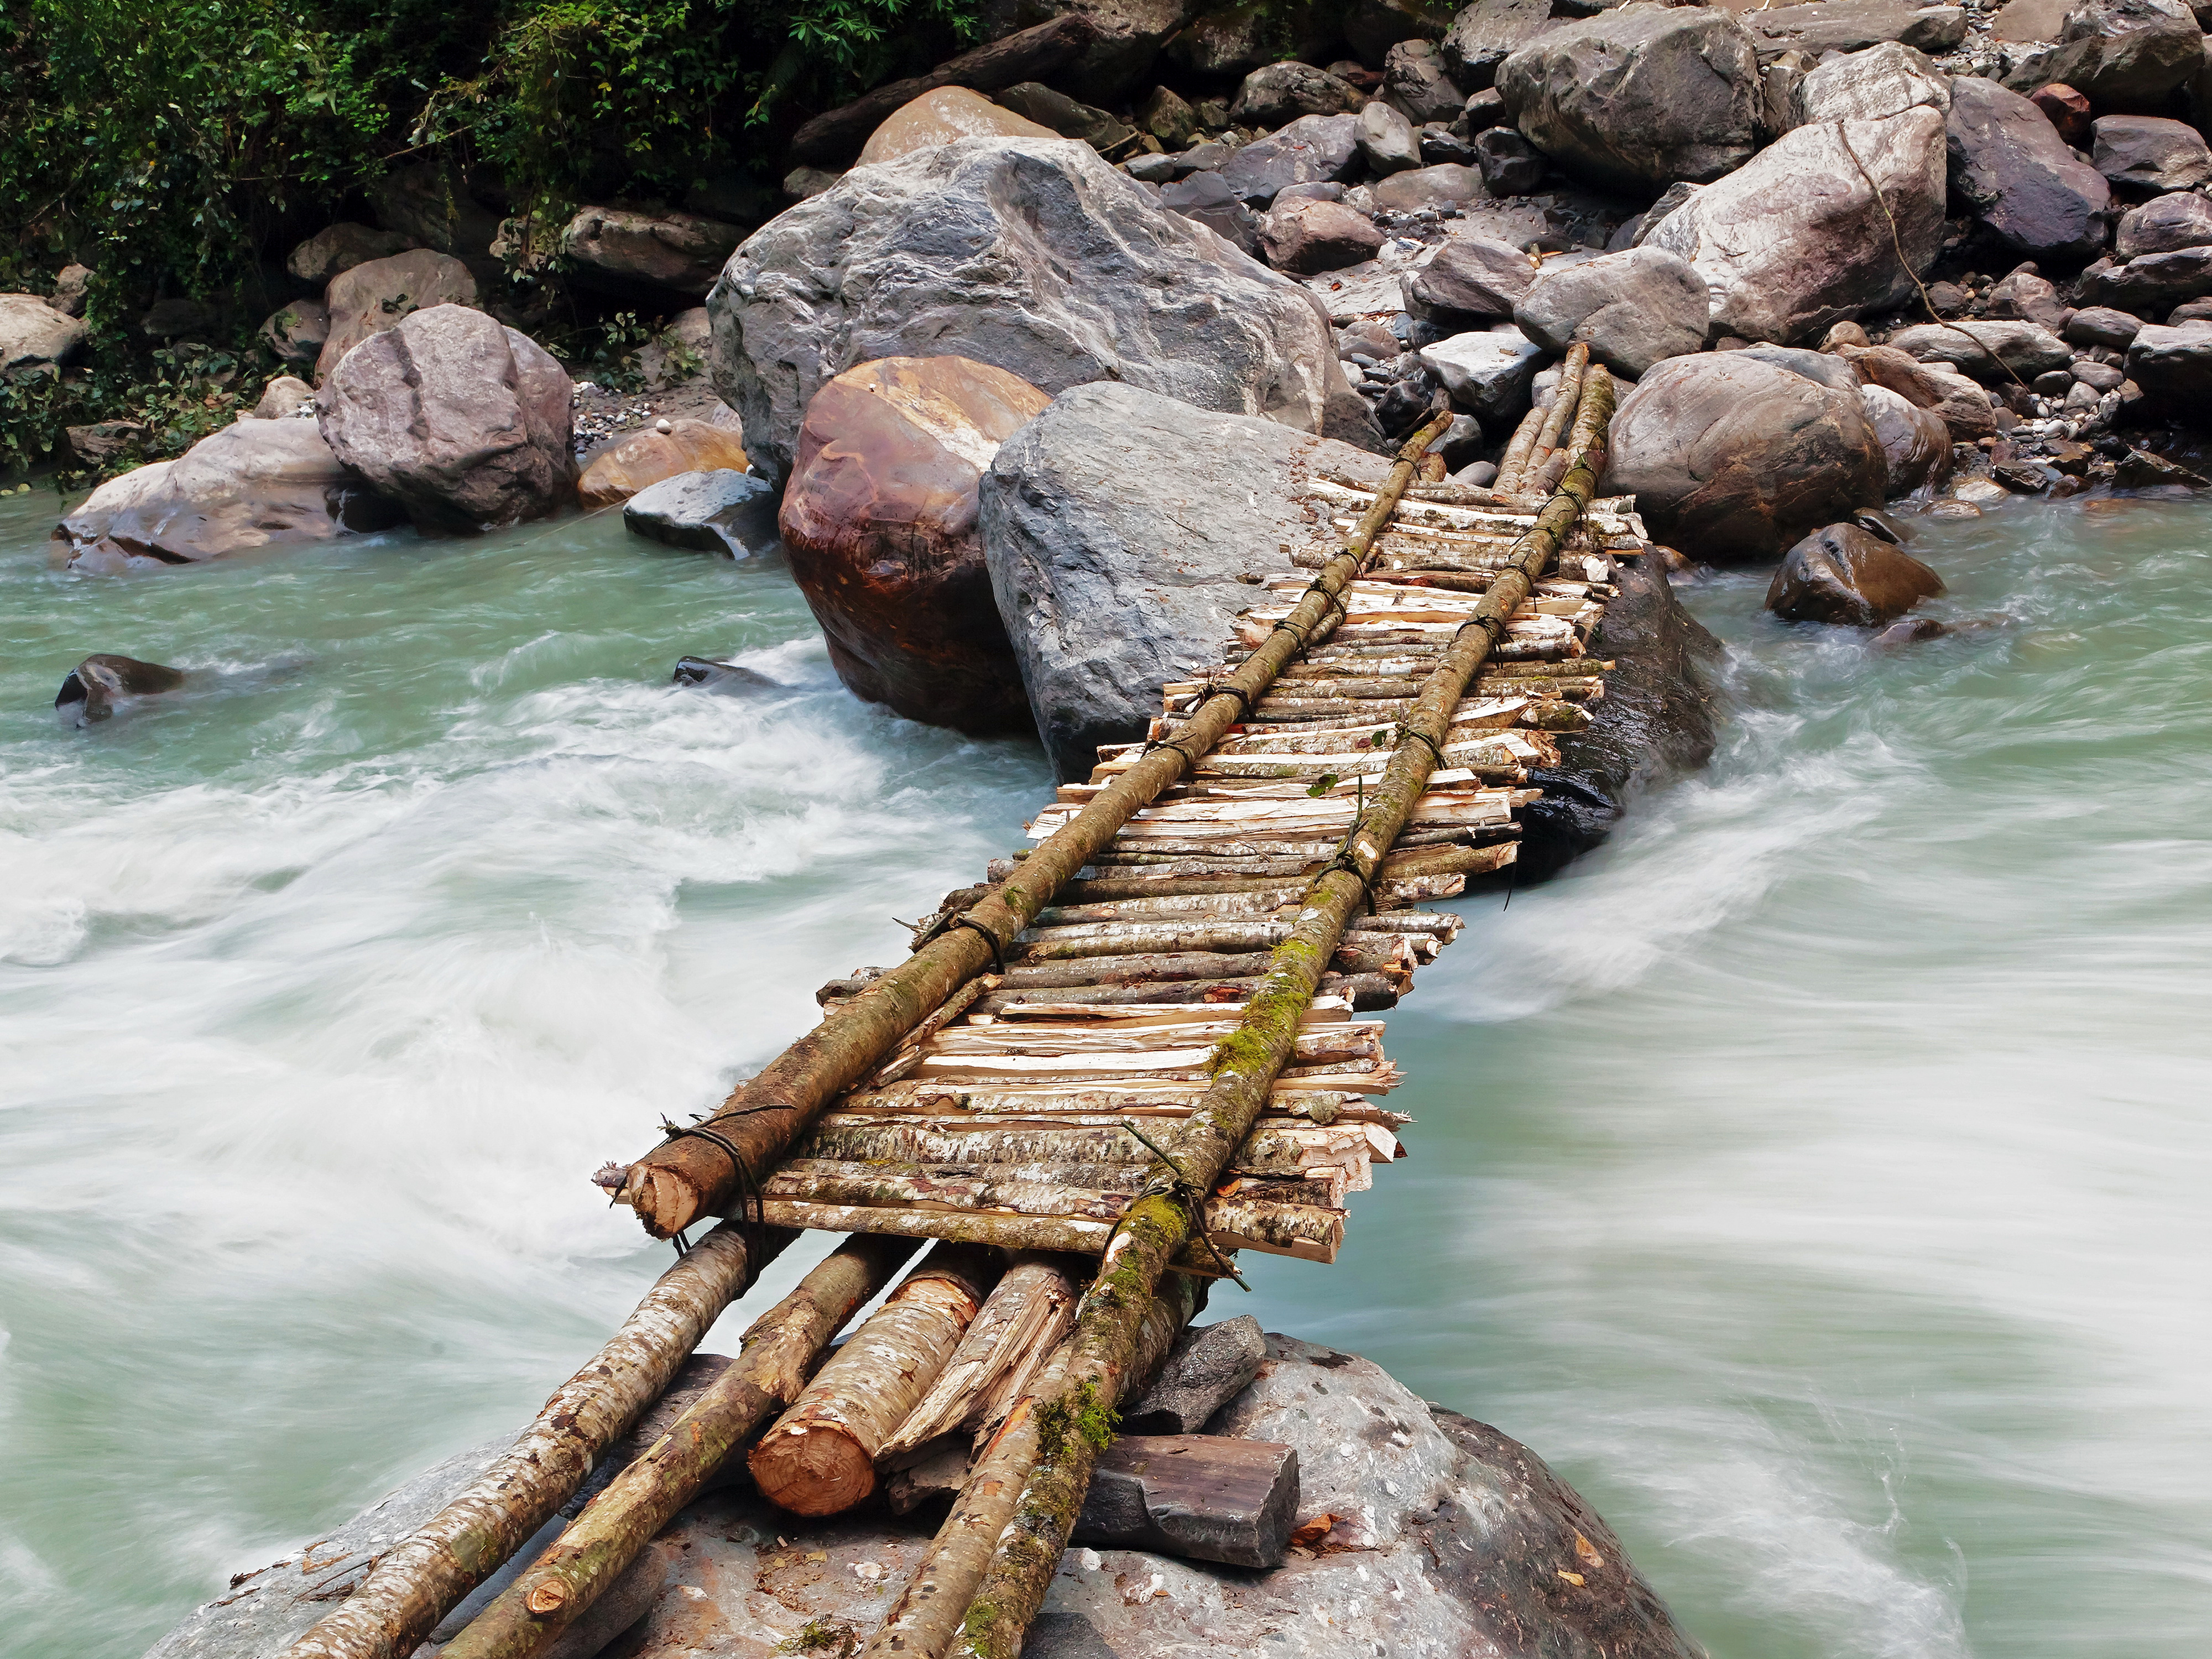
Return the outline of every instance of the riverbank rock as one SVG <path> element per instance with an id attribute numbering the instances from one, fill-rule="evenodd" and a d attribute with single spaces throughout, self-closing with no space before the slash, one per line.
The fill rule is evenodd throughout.
<path id="1" fill-rule="evenodd" d="M 1668 7 L 1638 3 L 1547 31 L 1504 60 L 1497 71 L 1497 86 L 1523 136 L 1564 171 L 1584 182 L 1628 191 L 1661 189 L 1678 180 L 1707 184 L 1741 167 L 1755 150 L 1764 105 L 1760 77 L 1752 39 L 1729 10 L 1701 6 Z"/>
<path id="2" fill-rule="evenodd" d="M 1828 123 L 1786 133 L 1739 170 L 1698 191 L 1662 221 L 1643 242 L 1686 259 L 1705 277 L 1712 292 L 1711 329 L 1717 333 L 1785 343 L 1819 335 L 1835 321 L 1891 308 L 1917 295 L 1913 275 L 1927 270 L 1942 248 L 1947 196 L 1944 113 L 1923 106 L 1882 121 Z M 1908 269 L 1900 268 L 1896 250 L 1901 243 Z"/>
<path id="3" fill-rule="evenodd" d="M 436 531 L 476 531 L 548 515 L 574 504 L 576 474 L 570 450 L 572 382 L 556 361 L 526 337 L 465 306 L 445 305 L 414 313 L 365 341 L 339 363 L 319 394 L 318 425 L 338 459 L 404 504 L 418 526 Z"/>
<path id="4" fill-rule="evenodd" d="M 1233 617 L 1258 599 L 1254 582 L 1306 556 L 1324 556 L 1342 541 L 1324 512 L 1297 498 L 1300 482 L 1322 469 L 1379 482 L 1389 465 L 1379 457 L 1261 419 L 1200 410 L 1136 386 L 1103 382 L 1066 392 L 1000 449 L 981 483 L 981 536 L 993 592 L 1015 653 L 1036 726 L 1062 779 L 1088 778 L 1098 744 L 1141 739 L 1158 709 L 1160 684 L 1213 666 Z"/>
<path id="5" fill-rule="evenodd" d="M 1860 394 L 1867 418 L 1885 454 L 1887 468 L 1887 495 L 1893 497 L 1907 495 L 1948 475 L 1952 464 L 1952 435 L 1942 416 L 1887 386 L 1870 385 L 1861 387 Z"/>
<path id="6" fill-rule="evenodd" d="M 2114 237 L 2114 253 L 2124 261 L 2140 255 L 2212 245 L 2212 203 L 2191 191 L 2160 195 L 2125 214 L 2119 221 Z"/>
<path id="7" fill-rule="evenodd" d="M 315 380 L 322 384 L 351 349 L 373 335 L 388 330 L 412 313 L 442 305 L 476 306 L 477 286 L 467 266 L 459 258 L 420 247 L 390 258 L 368 261 L 346 270 L 332 279 L 326 291 L 326 332 L 316 361 Z"/>
<path id="8" fill-rule="evenodd" d="M 855 170 L 823 193 L 787 210 L 741 246 L 711 295 L 715 385 L 741 416 L 755 467 L 779 478 L 792 465 L 802 410 L 821 385 L 854 362 L 936 352 L 945 341 L 1052 394 L 1092 380 L 1117 379 L 1207 409 L 1262 415 L 1302 432 L 1364 418 L 1364 408 L 1345 380 L 1322 312 L 1300 284 L 1249 259 L 1209 231 L 1164 210 L 1085 146 L 1062 140 L 963 140 L 892 163 Z"/>
<path id="9" fill-rule="evenodd" d="M 2176 120 L 2158 117 L 2119 115 L 2101 118 L 2094 122 L 2093 167 L 2115 187 L 2141 193 L 2189 191 L 2212 181 L 2212 149 L 2195 129 Z"/>
<path id="10" fill-rule="evenodd" d="M 2169 325 L 2147 325 L 2136 335 L 2127 350 L 2127 373 L 2149 398 L 2200 419 L 2212 390 L 2212 320 L 2192 319 Z"/>
<path id="11" fill-rule="evenodd" d="M 775 491 L 765 481 L 740 471 L 720 469 L 680 473 L 645 486 L 623 503 L 623 526 L 632 533 L 670 546 L 743 558 L 765 554 L 778 538 Z"/>
<path id="12" fill-rule="evenodd" d="M 1899 114 L 1911 108 L 1927 107 L 1947 112 L 1952 102 L 1951 80 L 1918 51 L 1889 40 L 1864 50 L 1831 57 L 1807 73 L 1796 88 L 1791 102 L 1795 125 L 1835 120 L 1879 120 Z"/>
<path id="13" fill-rule="evenodd" d="M 622 503 L 651 484 L 684 474 L 727 470 L 743 474 L 750 465 L 740 432 L 702 420 L 684 418 L 659 422 L 669 429 L 643 431 L 620 441 L 592 459 L 578 481 L 578 501 L 586 510 Z"/>
<path id="14" fill-rule="evenodd" d="M 1537 276 L 1514 307 L 1514 319 L 1524 334 L 1552 352 L 1564 352 L 1571 343 L 1585 342 L 1594 359 L 1631 377 L 1640 377 L 1660 361 L 1702 349 L 1709 316 L 1705 279 L 1683 258 L 1657 247 L 1638 247 L 1551 269 Z"/>
<path id="15" fill-rule="evenodd" d="M 1230 119 L 1240 125 L 1273 129 L 1307 117 L 1332 116 L 1356 112 L 1368 100 L 1360 88 L 1325 70 L 1293 61 L 1271 63 L 1249 74 L 1243 82 L 1229 111 Z"/>
<path id="16" fill-rule="evenodd" d="M 826 384 L 809 404 L 780 521 L 794 577 L 823 630 L 833 666 L 849 690 L 911 719 L 978 733 L 1026 729 L 1030 717 L 1018 667 L 994 599 L 977 523 L 979 483 L 1000 447 L 1052 400 L 1009 373 L 957 356 L 887 359 L 850 369 Z"/>
<path id="17" fill-rule="evenodd" d="M 859 166 L 891 161 L 965 137 L 1058 137 L 1050 129 L 967 88 L 946 86 L 925 94 L 896 111 L 870 135 L 854 165 Z"/>
<path id="18" fill-rule="evenodd" d="M 1421 362 L 1445 386 L 1456 406 L 1476 416 L 1492 434 L 1508 430 L 1529 406 L 1533 379 L 1544 361 L 1544 349 L 1528 338 L 1516 325 L 1508 322 L 1485 331 L 1460 333 L 1420 350 Z"/>
<path id="19" fill-rule="evenodd" d="M 570 277 L 577 285 L 618 298 L 657 302 L 672 295 L 700 300 L 708 292 L 744 234 L 735 226 L 692 214 L 672 210 L 652 213 L 611 207 L 587 207 L 580 210 L 562 229 L 558 246 L 571 266 Z"/>
<path id="20" fill-rule="evenodd" d="M 1856 627 L 1876 627 L 1896 619 L 1923 599 L 1941 595 L 1946 588 L 1936 572 L 1900 549 L 1851 523 L 1837 523 L 1814 532 L 1790 549 L 1771 583 L 1765 607 L 1787 622 L 1812 622 Z"/>
<path id="21" fill-rule="evenodd" d="M 112 717 L 118 702 L 178 690 L 188 678 L 183 671 L 117 654 L 95 653 L 86 658 L 64 678 L 53 704 L 64 724 L 82 728 Z"/>
<path id="22" fill-rule="evenodd" d="M 48 305 L 41 295 L 0 293 L 0 373 L 61 366 L 76 356 L 88 337 L 88 327 L 82 319 Z"/>
<path id="23" fill-rule="evenodd" d="M 1992 81 L 1962 76 L 1954 82 L 1945 134 L 1954 187 L 1984 225 L 2007 246 L 2033 257 L 2090 258 L 2100 250 L 2112 221 L 2110 184 L 2097 169 L 2077 157 L 2038 105 Z"/>
<path id="24" fill-rule="evenodd" d="M 397 256 L 414 246 L 404 234 L 343 222 L 328 226 L 295 246 L 287 257 L 285 268 L 290 275 L 304 283 L 323 287 L 337 276 L 362 264 Z"/>
<path id="25" fill-rule="evenodd" d="M 1656 556 L 1615 562 L 1619 596 L 1610 602 L 1589 650 L 1617 665 L 1606 678 L 1606 696 L 1589 707 L 1593 722 L 1583 730 L 1554 734 L 1561 759 L 1558 767 L 1533 769 L 1529 781 L 1547 793 L 1522 811 L 1523 834 L 1516 870 L 1522 879 L 1540 878 L 1602 842 L 1639 793 L 1704 767 L 1715 746 L 1714 705 L 1709 685 L 1724 653 L 1719 642 L 1680 605 Z"/>
<path id="26" fill-rule="evenodd" d="M 1887 343 L 1923 362 L 1942 364 L 1986 385 L 2008 384 L 2014 374 L 2027 382 L 2046 372 L 2068 367 L 2073 351 L 2051 331 L 2035 323 L 2016 319 L 1991 319 L 1920 325 L 1897 331 Z"/>
<path id="27" fill-rule="evenodd" d="M 1356 174 L 1360 161 L 1361 123 L 1356 115 L 1305 115 L 1237 150 L 1219 167 L 1218 176 L 1247 204 L 1258 210 L 1270 206 L 1283 191 L 1302 185 L 1340 182 Z"/>
<path id="28" fill-rule="evenodd" d="M 2003 80 L 2007 86 L 2025 94 L 2052 82 L 2066 85 L 2086 95 L 2099 110 L 2154 111 L 2176 89 L 2202 70 L 2204 60 L 2203 33 L 2190 8 L 2179 0 L 2082 0 L 2066 13 L 2053 43 L 2011 57 Z"/>
<path id="29" fill-rule="evenodd" d="M 1323 1533 L 1273 1571 L 1231 1571 L 1137 1551 L 1072 1549 L 1022 1647 L 1027 1659 L 1170 1659 L 1198 1650 L 1330 1659 L 1383 1649 L 1390 1656 L 1541 1654 L 1547 1659 L 1702 1659 L 1601 1518 L 1531 1450 L 1475 1419 L 1426 1402 L 1367 1359 L 1271 1334 L 1257 1374 L 1212 1425 L 1239 1439 L 1289 1443 L 1299 1456 L 1302 1522 L 1331 1517 Z M 740 1485 L 697 1498 L 659 1534 L 668 1580 L 617 1649 L 627 1659 L 696 1659 L 744 1632 L 740 1652 L 856 1652 L 916 1568 L 940 1518 L 933 1508 L 902 1518 L 869 1509 L 818 1522 L 787 1516 Z M 501 1439 L 451 1458 L 304 1549 L 255 1572 L 175 1626 L 147 1659 L 227 1659 L 277 1652 L 331 1606 L 313 1598 L 423 1522 L 507 1447 Z M 619 1454 L 606 1459 L 587 1491 L 611 1473 Z"/>
<path id="30" fill-rule="evenodd" d="M 1676 358 L 1656 367 L 1621 402 L 1613 422 L 1606 489 L 1637 495 L 1638 510 L 1656 537 L 1698 561 L 1721 563 L 1771 557 L 1811 530 L 1885 498 L 1887 461 L 1858 397 L 1740 351 Z"/>
<path id="31" fill-rule="evenodd" d="M 1301 200 L 1277 207 L 1261 223 L 1258 237 L 1270 265 L 1294 274 L 1309 275 L 1340 269 L 1374 258 L 1385 238 L 1370 219 L 1338 202 L 1324 200 Z"/>
<path id="32" fill-rule="evenodd" d="M 412 246 L 448 254 L 470 263 L 471 269 L 489 276 L 497 275 L 497 263 L 489 253 L 500 228 L 500 216 L 477 201 L 469 187 L 468 176 L 458 164 L 432 161 L 392 171 L 366 187 L 366 192 L 383 227 L 405 236 Z"/>
<path id="33" fill-rule="evenodd" d="M 1917 0 L 1818 0 L 1814 3 L 1745 11 L 1742 17 L 1754 39 L 1761 63 L 1770 64 L 1787 52 L 1799 52 L 1817 61 L 1832 52 L 1855 53 L 1892 40 L 1931 56 L 1945 53 L 1960 46 L 1966 36 L 1966 13 L 1958 6 L 1919 4 Z"/>
<path id="34" fill-rule="evenodd" d="M 275 545 L 312 543 L 390 528 L 405 520 L 398 504 L 342 462 L 311 421 L 246 419 L 222 428 L 178 458 L 135 469 L 102 484 L 66 516 L 53 533 L 58 559 L 76 570 L 108 571 L 196 563 Z"/>

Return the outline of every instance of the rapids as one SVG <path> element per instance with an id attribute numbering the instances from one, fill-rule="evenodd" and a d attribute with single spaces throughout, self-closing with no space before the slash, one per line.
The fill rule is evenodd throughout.
<path id="1" fill-rule="evenodd" d="M 612 514 L 438 544 L 404 537 L 144 577 L 77 579 L 46 567 L 51 495 L 0 500 L 0 1646 L 40 1659 L 129 1659 L 192 1605 L 453 1449 L 520 1423 L 621 1316 L 665 1259 L 584 1177 L 650 1143 L 659 1115 L 701 1110 L 812 1019 L 815 984 L 902 951 L 899 927 L 1010 845 L 1049 781 L 1032 744 L 969 740 L 893 719 L 843 694 L 787 574 L 630 541 Z M 1429 1397 L 1501 1425 L 1576 1482 L 1715 1659 L 2196 1654 L 2212 1624 L 2212 1134 L 2198 1091 L 2212 1048 L 2212 845 L 2203 828 L 2212 726 L 2212 538 L 2201 506 L 2146 501 L 2013 506 L 1972 525 L 1921 523 L 1917 548 L 1954 586 L 1936 612 L 1996 625 L 1896 654 L 1762 617 L 1763 576 L 1723 576 L 1683 592 L 1732 648 L 1722 750 L 1709 774 L 1645 799 L 1612 845 L 1546 886 L 1462 900 L 1473 924 L 1389 1019 L 1413 1159 L 1378 1173 L 1334 1267 L 1249 1258 L 1254 1297 L 1219 1288 L 1212 1310 L 1368 1353 Z M 76 732 L 48 708 L 64 673 L 95 649 L 197 670 L 196 688 Z M 667 685 L 681 653 L 735 658 L 783 689 L 724 697 Z M 755 1296 L 780 1292 L 816 1253 L 799 1249 Z"/>

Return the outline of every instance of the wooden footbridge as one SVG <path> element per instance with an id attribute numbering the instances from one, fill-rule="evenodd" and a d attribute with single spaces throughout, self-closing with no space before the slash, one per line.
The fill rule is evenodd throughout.
<path id="1" fill-rule="evenodd" d="M 402 1659 L 574 1496 L 599 1458 L 656 1400 L 715 1318 L 802 1229 L 852 1235 L 750 1328 L 729 1368 L 443 1650 L 445 1659 L 522 1659 L 552 1644 L 727 1458 L 744 1453 L 762 1492 L 797 1514 L 831 1514 L 933 1468 L 951 1512 L 865 1654 L 1010 1657 L 1040 1607 L 1121 1402 L 1244 1249 L 1333 1261 L 1354 1194 L 1403 1153 L 1380 1019 L 1462 925 L 1430 904 L 1512 864 L 1529 769 L 1556 763 L 1555 734 L 1586 726 L 1609 666 L 1586 655 L 1619 560 L 1646 549 L 1630 501 L 1594 501 L 1614 390 L 1574 347 L 1552 402 L 1517 431 L 1492 491 L 1434 482 L 1440 416 L 1408 441 L 1381 486 L 1320 477 L 1305 489 L 1346 533 L 1341 552 L 1276 577 L 1236 625 L 1217 674 L 1169 685 L 1146 740 L 1104 750 L 1090 781 L 1063 786 L 1029 827 L 1030 842 L 921 924 L 904 963 L 823 988 L 823 1020 L 703 1120 L 596 1179 L 683 1254 L 598 1356 L 561 1388 L 509 1452 L 373 1569 L 288 1651 L 288 1659 Z M 826 1363 L 832 1339 L 927 1239 L 939 1242 Z"/>

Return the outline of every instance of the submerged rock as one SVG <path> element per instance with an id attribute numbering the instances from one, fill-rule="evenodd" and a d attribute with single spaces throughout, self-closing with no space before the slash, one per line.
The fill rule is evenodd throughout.
<path id="1" fill-rule="evenodd" d="M 722 694 L 783 689 L 781 683 L 742 665 L 711 659 L 688 656 L 679 659 L 672 679 L 672 684 Z"/>
<path id="2" fill-rule="evenodd" d="M 88 657 L 65 677 L 53 703 L 64 723 L 81 728 L 112 717 L 117 700 L 161 694 L 182 687 L 187 678 L 183 671 L 117 654 L 98 653 Z"/>
<path id="3" fill-rule="evenodd" d="M 1365 410 L 1342 376 L 1324 316 L 1301 285 L 1259 264 L 1204 228 L 1164 210 L 1085 145 L 1067 141 L 966 139 L 890 163 L 856 169 L 823 193 L 786 211 L 738 249 L 710 299 L 716 386 L 741 416 L 756 467 L 778 479 L 792 466 L 802 410 L 821 386 L 850 364 L 890 356 L 929 355 L 957 340 L 962 354 L 1006 370 L 1052 394 L 1094 380 L 1118 379 L 1207 409 L 1265 416 L 1302 432 L 1320 430 L 1334 406 L 1356 422 Z"/>
<path id="4" fill-rule="evenodd" d="M 825 385 L 809 404 L 780 520 L 795 579 L 822 627 L 837 675 L 854 693 L 914 720 L 981 733 L 1024 729 L 1030 706 L 991 586 L 977 526 L 979 483 L 1002 445 L 1052 400 L 1015 375 L 962 357 L 890 358 L 851 368 Z"/>
<path id="5" fill-rule="evenodd" d="M 1784 620 L 1872 628 L 1894 620 L 1923 599 L 1942 594 L 1945 586 L 1934 570 L 1893 544 L 1851 523 L 1832 524 L 1804 538 L 1790 550 L 1771 580 L 1765 606 Z"/>

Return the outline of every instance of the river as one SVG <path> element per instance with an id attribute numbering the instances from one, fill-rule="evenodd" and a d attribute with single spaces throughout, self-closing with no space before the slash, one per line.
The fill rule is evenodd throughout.
<path id="1" fill-rule="evenodd" d="M 1036 749 L 908 725 L 843 694 L 785 571 L 649 548 L 603 514 L 464 543 L 395 538 L 204 569 L 87 580 L 47 569 L 48 494 L 0 498 L 0 1626 L 14 1655 L 131 1659 L 188 1607 L 451 1450 L 519 1424 L 624 1313 L 666 1257 L 585 1182 L 805 1029 L 821 980 L 901 953 L 899 927 L 1010 845 L 1049 781 Z M 1918 549 L 1953 584 L 1942 612 L 1995 625 L 1895 654 L 1763 617 L 1757 575 L 1690 586 L 1686 602 L 1732 648 L 1721 750 L 1709 773 L 1647 799 L 1611 846 L 1546 886 L 1463 902 L 1472 925 L 1389 1020 L 1413 1159 L 1377 1173 L 1335 1267 L 1251 1259 L 1252 1297 L 1220 1289 L 1212 1309 L 1369 1354 L 1423 1393 L 1522 1438 L 1589 1497 L 1714 1659 L 2197 1655 L 2212 1623 L 2211 1138 L 2201 1091 L 2212 1049 L 2212 844 L 2203 826 L 2212 715 L 2212 536 L 2201 506 L 2142 501 L 2015 504 L 1971 524 L 1922 522 Z M 95 649 L 200 670 L 198 688 L 88 731 L 62 730 L 47 707 L 65 671 Z M 782 689 L 724 697 L 667 685 L 680 653 L 730 655 Z"/>

